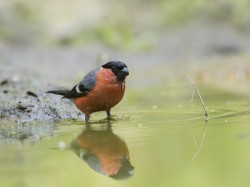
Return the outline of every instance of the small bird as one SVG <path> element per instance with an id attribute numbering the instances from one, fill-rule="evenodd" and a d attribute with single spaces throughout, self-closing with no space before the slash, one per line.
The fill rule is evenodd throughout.
<path id="1" fill-rule="evenodd" d="M 88 124 L 91 113 L 102 111 L 106 111 L 108 117 L 112 116 L 111 115 L 111 108 L 113 107 L 121 101 L 124 95 L 125 89 L 125 80 L 129 73 L 127 66 L 125 63 L 118 61 L 111 61 L 91 71 L 83 78 L 81 82 L 77 84 L 70 90 L 53 90 L 46 92 L 54 94 L 63 95 L 62 99 L 64 98 L 71 99 L 74 103 L 77 108 L 85 114 L 85 120 Z"/>

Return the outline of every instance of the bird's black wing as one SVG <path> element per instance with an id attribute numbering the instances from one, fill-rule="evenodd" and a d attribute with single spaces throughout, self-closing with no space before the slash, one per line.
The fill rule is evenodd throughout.
<path id="1" fill-rule="evenodd" d="M 69 99 L 83 96 L 87 95 L 87 90 L 83 92 L 78 92 L 76 88 L 78 85 L 75 85 L 67 94 L 62 97 L 64 98 L 68 98 Z"/>
<path id="2" fill-rule="evenodd" d="M 63 98 L 73 98 L 85 96 L 95 87 L 97 80 L 97 74 L 100 69 L 101 68 L 96 68 L 96 69 L 88 73 L 79 84 L 75 85 Z"/>

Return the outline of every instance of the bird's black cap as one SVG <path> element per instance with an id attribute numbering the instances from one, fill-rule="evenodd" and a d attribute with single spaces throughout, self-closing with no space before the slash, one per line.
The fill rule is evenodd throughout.
<path id="1" fill-rule="evenodd" d="M 129 74 L 129 72 L 126 64 L 120 61 L 111 61 L 101 66 L 104 68 L 109 69 L 116 75 L 116 76 L 119 82 L 121 82 L 125 80 L 126 76 L 130 75 Z"/>

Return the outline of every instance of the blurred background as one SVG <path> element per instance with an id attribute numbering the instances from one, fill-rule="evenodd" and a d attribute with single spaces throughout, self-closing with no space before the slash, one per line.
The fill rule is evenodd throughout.
<path id="1" fill-rule="evenodd" d="M 143 186 L 197 186 L 210 187 L 249 186 L 250 152 L 247 145 L 250 145 L 249 111 L 250 83 L 250 0 L 136 0 L 105 0 L 0 0 L 0 119 L 5 121 L 0 127 L 0 186 L 24 187 L 29 186 Z M 123 101 L 112 111 L 122 118 L 113 123 L 114 134 L 123 140 L 130 153 L 131 163 L 134 167 L 134 175 L 127 181 L 115 181 L 93 171 L 71 151 L 67 150 L 67 145 L 80 134 L 84 127 L 79 121 L 83 120 L 77 112 L 58 97 L 44 94 L 49 88 L 61 87 L 70 88 L 92 69 L 109 60 L 122 60 L 128 65 L 130 72 L 127 81 L 127 90 Z M 203 97 L 210 117 L 208 130 L 201 151 L 191 167 L 187 167 L 197 150 L 205 126 L 204 112 L 196 93 L 192 99 L 192 86 L 183 71 L 185 69 L 198 86 Z M 49 113 L 44 107 L 51 109 L 62 119 L 70 119 L 57 124 L 41 121 L 39 117 Z M 103 127 L 103 123 L 96 120 L 105 118 L 104 113 L 93 114 L 94 125 Z M 21 113 L 28 107 L 33 113 Z M 8 116 L 12 116 L 13 121 L 9 120 Z M 31 104 L 40 108 L 30 107 Z"/>
<path id="2" fill-rule="evenodd" d="M 7 1 L 3 0 L 0 5 L 1 11 L 1 28 L 0 32 L 1 40 L 1 45 L 9 44 L 22 45 L 32 44 L 35 45 L 60 46 L 83 46 L 96 44 L 103 45 L 116 49 L 136 51 L 149 51 L 156 48 L 165 41 L 166 45 L 177 45 L 176 36 L 181 37 L 179 42 L 185 46 L 186 50 L 190 50 L 188 46 L 195 47 L 194 44 L 199 45 L 204 48 L 205 42 L 215 49 L 209 49 L 203 52 L 221 52 L 227 53 L 238 52 L 248 47 L 249 39 L 249 1 L 245 0 L 222 0 L 210 1 L 206 0 L 178 1 L 169 0 L 143 1 L 115 1 L 109 0 L 104 2 L 96 0 L 91 1 L 85 0 L 75 0 L 71 2 L 65 0 L 59 1 L 55 0 L 51 1 L 13 0 Z M 172 41 L 168 38 L 172 35 Z"/>
<path id="3" fill-rule="evenodd" d="M 3 0 L 0 5 L 1 13 L 1 28 L 0 32 L 1 40 L 1 45 L 11 44 L 14 45 L 24 45 L 31 44 L 36 45 L 59 46 L 82 46 L 98 44 L 107 47 L 123 50 L 138 51 L 150 51 L 162 45 L 178 45 L 177 36 L 181 37 L 179 42 L 188 50 L 195 47 L 199 48 L 206 44 L 215 49 L 209 49 L 203 52 L 233 53 L 241 51 L 248 47 L 249 42 L 250 18 L 249 12 L 250 2 L 246 0 L 218 0 L 214 1 L 204 0 L 185 0 L 181 1 L 167 0 L 145 1 L 119 1 L 109 0 L 104 2 L 99 0 L 87 1 L 89 0 L 75 0 L 71 2 L 64 0 L 60 1 L 54 0 L 50 1 L 30 0 Z M 172 41 L 168 38 L 172 36 Z"/>
<path id="4" fill-rule="evenodd" d="M 79 73 L 78 79 L 97 64 L 109 60 L 119 59 L 125 61 L 131 66 L 145 66 L 142 68 L 151 70 L 157 64 L 180 64 L 177 69 L 190 67 L 194 63 L 197 68 L 200 64 L 207 63 L 206 69 L 202 64 L 198 69 L 203 70 L 202 77 L 208 82 L 211 77 L 217 76 L 217 71 L 226 68 L 225 72 L 220 73 L 225 82 L 229 78 L 237 82 L 249 77 L 249 62 L 250 38 L 250 2 L 246 0 L 184 0 L 180 1 L 168 0 L 144 1 L 124 1 L 76 0 L 72 1 L 62 0 L 43 1 L 37 0 L 1 0 L 0 5 L 0 49 L 2 69 L 11 70 L 10 66 L 16 67 L 21 72 L 30 70 L 38 74 L 44 73 L 41 79 L 45 76 L 53 83 L 59 78 L 66 81 L 70 79 L 75 72 Z M 234 65 L 229 66 L 219 65 L 208 73 L 209 64 L 222 64 L 221 62 Z M 62 73 L 53 80 L 56 66 Z M 168 65 L 169 70 L 175 68 Z M 8 67 L 4 66 L 5 61 Z M 234 64 L 239 62 L 241 65 Z"/>

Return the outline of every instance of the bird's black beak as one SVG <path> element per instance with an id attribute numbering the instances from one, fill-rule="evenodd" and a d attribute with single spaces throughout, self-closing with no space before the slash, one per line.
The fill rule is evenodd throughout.
<path id="1" fill-rule="evenodd" d="M 129 74 L 128 68 L 126 67 L 124 67 L 121 71 L 124 76 L 128 76 Z"/>

